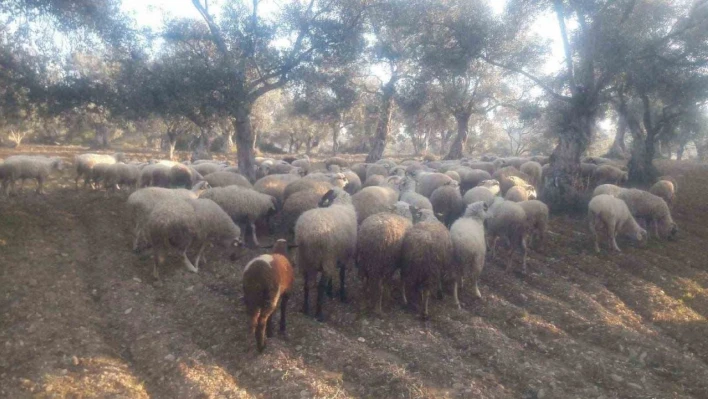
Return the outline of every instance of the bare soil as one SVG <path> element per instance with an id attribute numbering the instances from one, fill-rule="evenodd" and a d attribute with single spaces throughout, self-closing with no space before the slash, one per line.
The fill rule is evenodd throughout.
<path id="1" fill-rule="evenodd" d="M 273 337 L 262 355 L 257 354 L 241 301 L 241 274 L 244 264 L 261 251 L 245 250 L 235 263 L 213 250 L 197 276 L 185 271 L 174 256 L 162 270 L 163 284 L 155 284 L 151 277 L 152 261 L 148 253 L 137 255 L 131 252 L 131 226 L 124 205 L 127 192 L 108 196 L 103 192 L 74 191 L 70 170 L 50 185 L 46 196 L 34 195 L 29 184 L 22 196 L 0 199 L 0 398 L 81 398 L 326 398 L 428 398 L 436 397 L 531 398 L 708 398 L 708 204 L 708 165 L 689 162 L 661 162 L 662 171 L 678 178 L 679 196 L 673 213 L 681 231 L 677 242 L 652 240 L 643 248 L 620 240 L 621 254 L 595 254 L 583 216 L 553 216 L 547 246 L 531 252 L 528 275 L 523 278 L 502 269 L 502 260 L 488 260 L 480 285 L 484 300 L 474 301 L 467 285 L 462 291 L 463 311 L 455 309 L 449 296 L 431 303 L 432 320 L 422 323 L 414 312 L 402 309 L 396 290 L 386 302 L 383 317 L 360 310 L 365 299 L 355 273 L 349 273 L 349 302 L 327 301 L 328 322 L 320 323 L 299 313 L 302 302 L 302 281 L 298 278 L 289 314 L 289 337 Z M 71 159 L 76 149 L 48 149 Z"/>

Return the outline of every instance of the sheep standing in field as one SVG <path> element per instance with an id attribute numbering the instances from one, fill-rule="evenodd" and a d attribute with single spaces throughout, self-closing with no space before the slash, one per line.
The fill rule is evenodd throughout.
<path id="1" fill-rule="evenodd" d="M 253 243 L 257 246 L 261 245 L 258 243 L 255 221 L 271 216 L 276 212 L 277 206 L 277 200 L 273 197 L 269 195 L 260 193 L 254 190 L 245 188 L 238 186 L 228 186 L 209 189 L 203 193 L 200 197 L 210 199 L 217 203 L 232 218 L 234 222 L 241 224 L 246 224 L 250 227 Z M 245 235 L 245 226 L 242 231 Z"/>
<path id="2" fill-rule="evenodd" d="M 401 183 L 400 188 L 400 193 L 399 200 L 415 206 L 422 209 L 433 209 L 433 205 L 428 198 L 416 192 L 416 188 L 417 184 L 416 180 L 410 177 L 405 177 Z"/>
<path id="3" fill-rule="evenodd" d="M 440 215 L 441 221 L 447 226 L 449 226 L 464 212 L 465 204 L 460 193 L 459 187 L 456 182 L 439 187 L 431 193 L 430 201 L 436 214 Z"/>
<path id="4" fill-rule="evenodd" d="M 305 154 L 302 159 L 297 159 L 291 162 L 291 165 L 298 167 L 304 171 L 305 175 L 309 173 L 311 169 L 311 165 L 309 157 Z"/>
<path id="5" fill-rule="evenodd" d="M 120 186 L 132 188 L 133 189 L 137 189 L 140 176 L 140 170 L 137 165 L 120 163 L 110 164 L 107 168 L 104 178 L 106 189 L 114 191 L 119 190 Z"/>
<path id="6" fill-rule="evenodd" d="M 607 194 L 612 196 L 617 197 L 623 189 L 622 188 L 613 184 L 601 184 L 594 189 L 592 196 L 594 197 L 603 194 Z"/>
<path id="7" fill-rule="evenodd" d="M 279 205 L 282 205 L 284 201 L 284 192 L 286 187 L 291 183 L 300 179 L 300 176 L 293 174 L 272 174 L 264 177 L 256 181 L 253 186 L 253 189 L 261 193 L 269 195 L 277 199 Z"/>
<path id="8" fill-rule="evenodd" d="M 322 197 L 331 187 L 322 192 L 309 190 L 298 191 L 287 197 L 281 211 L 281 215 L 282 231 L 293 231 L 297 219 L 306 211 L 317 208 Z M 323 182 L 316 182 L 318 183 L 327 184 Z"/>
<path id="9" fill-rule="evenodd" d="M 603 164 L 598 166 L 595 170 L 593 174 L 593 180 L 596 185 L 605 184 L 611 184 L 620 185 L 627 182 L 628 178 L 628 173 L 623 171 L 617 167 L 607 164 Z"/>
<path id="10" fill-rule="evenodd" d="M 442 173 L 418 172 L 415 176 L 417 182 L 417 186 L 416 188 L 418 193 L 428 198 L 432 195 L 433 191 L 439 187 L 449 184 L 454 180 L 452 178 Z"/>
<path id="11" fill-rule="evenodd" d="M 346 298 L 345 283 L 346 265 L 352 260 L 357 248 L 357 216 L 350 195 L 339 188 L 328 191 L 322 198 L 319 208 L 306 211 L 297 221 L 295 228 L 295 239 L 297 247 L 297 259 L 304 278 L 304 297 L 303 312 L 308 315 L 309 309 L 309 294 L 310 282 L 320 274 L 317 290 L 316 318 L 322 322 L 324 318 L 322 309 L 325 291 L 335 273 L 339 268 L 340 286 L 340 299 L 344 302 Z"/>
<path id="12" fill-rule="evenodd" d="M 340 157 L 333 157 L 326 159 L 324 163 L 326 168 L 329 168 L 330 165 L 336 165 L 340 167 L 340 168 L 347 167 L 349 166 L 349 162 L 344 159 Z"/>
<path id="13" fill-rule="evenodd" d="M 530 181 L 529 183 L 537 187 L 539 187 L 542 182 L 542 166 L 540 163 L 533 161 L 529 161 L 524 163 L 520 167 L 520 171 L 524 173 L 530 177 Z"/>
<path id="14" fill-rule="evenodd" d="M 588 208 L 588 216 L 589 226 L 591 233 L 594 237 L 594 247 L 596 252 L 600 252 L 598 230 L 600 227 L 606 231 L 610 247 L 619 252 L 621 251 L 617 244 L 616 239 L 617 234 L 621 233 L 630 237 L 639 242 L 644 241 L 647 237 L 647 232 L 639 226 L 630 211 L 626 203 L 622 200 L 606 194 L 601 194 L 591 199 Z"/>
<path id="15" fill-rule="evenodd" d="M 140 187 L 159 187 L 168 188 L 170 184 L 170 173 L 171 167 L 160 163 L 147 164 L 141 171 L 140 180 Z"/>
<path id="16" fill-rule="evenodd" d="M 633 216 L 637 219 L 641 219 L 645 221 L 648 228 L 653 224 L 653 230 L 657 238 L 663 238 L 674 239 L 679 230 L 672 218 L 671 213 L 666 202 L 661 198 L 646 191 L 635 189 L 624 189 L 616 196 L 625 202 Z"/>
<path id="17" fill-rule="evenodd" d="M 194 262 L 194 266 L 198 271 L 200 259 L 208 244 L 213 243 L 223 248 L 226 248 L 232 251 L 241 244 L 241 233 L 240 228 L 236 225 L 228 214 L 217 204 L 211 200 L 203 198 L 188 200 L 193 208 L 197 221 L 197 229 L 196 240 L 200 245 Z M 229 254 L 233 257 L 234 253 Z"/>
<path id="18" fill-rule="evenodd" d="M 44 195 L 43 185 L 52 171 L 56 170 L 61 171 L 63 168 L 63 163 L 61 159 L 57 157 L 50 158 L 39 156 L 11 156 L 4 161 L 3 168 L 5 175 L 3 185 L 5 189 L 5 194 L 9 195 L 10 189 L 16 195 L 15 182 L 20 179 L 23 187 L 25 179 L 35 179 L 37 182 L 36 194 Z"/>
<path id="19" fill-rule="evenodd" d="M 659 180 L 650 188 L 649 192 L 665 200 L 670 209 L 673 208 L 673 202 L 674 204 L 676 190 L 673 182 L 668 180 Z"/>
<path id="20" fill-rule="evenodd" d="M 526 260 L 527 254 L 526 231 L 526 223 L 527 217 L 522 207 L 517 203 L 501 199 L 497 199 L 490 208 L 486 228 L 492 242 L 491 247 L 494 258 L 496 254 L 496 244 L 499 237 L 504 237 L 509 245 L 509 250 L 506 269 L 510 270 L 512 265 L 513 257 L 516 247 L 522 250 L 522 273 L 526 273 Z"/>
<path id="21" fill-rule="evenodd" d="M 243 176 L 237 173 L 228 172 L 224 171 L 217 171 L 204 176 L 204 180 L 208 182 L 211 187 L 224 187 L 234 185 L 240 186 L 246 188 L 252 188 L 251 183 Z"/>
<path id="22" fill-rule="evenodd" d="M 484 266 L 486 251 L 486 246 L 484 226 L 484 221 L 487 216 L 488 205 L 481 201 L 466 206 L 465 214 L 453 224 L 450 230 L 450 235 L 452 243 L 454 268 L 458 271 L 453 288 L 453 294 L 456 305 L 461 308 L 458 296 L 458 286 L 462 284 L 462 279 L 465 273 L 465 269 L 469 268 L 471 272 L 474 292 L 473 293 L 476 298 L 481 298 L 481 294 L 478 287 L 478 281 Z"/>
<path id="23" fill-rule="evenodd" d="M 472 188 L 466 192 L 463 197 L 463 200 L 467 206 L 468 205 L 479 201 L 483 201 L 490 207 L 494 200 L 496 196 L 489 188 L 482 186 L 478 186 Z"/>
<path id="24" fill-rule="evenodd" d="M 183 264 L 187 270 L 195 273 L 199 271 L 188 258 L 187 253 L 198 232 L 198 222 L 193 207 L 189 202 L 174 197 L 170 197 L 154 205 L 146 223 L 147 235 L 152 246 L 154 262 L 153 275 L 159 281 L 159 274 L 158 270 L 164 261 L 168 250 L 173 247 L 179 250 Z"/>
<path id="25" fill-rule="evenodd" d="M 206 176 L 210 174 L 224 169 L 224 165 L 211 161 L 206 161 L 204 162 L 196 163 L 191 166 L 197 172 L 203 176 Z"/>
<path id="26" fill-rule="evenodd" d="M 401 275 L 404 286 L 403 301 L 407 304 L 406 293 L 421 293 L 421 315 L 423 319 L 428 319 L 428 304 L 431 291 L 440 289 L 442 280 L 450 271 L 452 255 L 452 242 L 450 234 L 445 226 L 437 220 L 418 221 L 423 211 L 432 212 L 428 210 L 419 210 L 412 208 L 414 218 L 417 222 L 407 231 L 403 240 L 401 268 Z"/>
<path id="27" fill-rule="evenodd" d="M 507 166 L 496 171 L 493 175 L 494 179 L 500 182 L 500 186 L 502 195 L 506 195 L 506 193 L 511 187 L 516 186 L 528 186 L 530 183 L 531 177 L 512 166 Z"/>
<path id="28" fill-rule="evenodd" d="M 357 244 L 357 264 L 359 271 L 359 276 L 364 280 L 366 289 L 370 294 L 370 298 L 375 301 L 375 308 L 378 313 L 382 313 L 382 302 L 385 285 L 390 284 L 394 274 L 400 267 L 401 253 L 404 236 L 412 224 L 410 220 L 398 215 L 389 213 L 378 213 L 365 219 L 359 228 Z"/>
<path id="29" fill-rule="evenodd" d="M 74 160 L 75 170 L 76 168 L 75 186 L 78 191 L 78 182 L 82 177 L 84 180 L 84 188 L 86 188 L 90 182 L 92 174 L 91 172 L 95 165 L 100 164 L 115 164 L 116 162 L 120 162 L 124 160 L 124 154 L 120 153 L 113 154 L 115 155 L 95 154 L 81 154 L 76 156 Z"/>
<path id="30" fill-rule="evenodd" d="M 181 164 L 177 164 L 170 167 L 169 178 L 169 187 L 183 187 L 187 189 L 191 189 L 193 185 L 200 181 L 204 180 L 203 176 L 197 171 L 192 168 L 192 167 Z"/>
<path id="31" fill-rule="evenodd" d="M 518 203 L 524 211 L 526 215 L 526 232 L 528 236 L 527 243 L 531 246 L 533 242 L 541 245 L 545 242 L 545 238 L 548 227 L 549 217 L 549 207 L 544 203 L 537 200 L 529 200 Z"/>
<path id="32" fill-rule="evenodd" d="M 491 179 L 491 175 L 484 170 L 476 169 L 472 169 L 468 167 L 464 166 L 456 166 L 450 170 L 457 173 L 460 177 L 460 187 L 462 192 L 465 192 L 470 189 L 476 186 L 481 182 L 485 180 Z"/>
<path id="33" fill-rule="evenodd" d="M 376 175 L 384 176 L 385 177 L 389 176 L 389 172 L 388 167 L 387 169 L 385 165 L 379 164 L 371 164 L 373 165 L 369 165 L 366 171 L 366 179 L 364 180 L 368 180 L 371 176 Z"/>
<path id="34" fill-rule="evenodd" d="M 527 185 L 525 186 L 515 186 L 510 188 L 506 193 L 504 198 L 509 201 L 520 202 L 530 200 L 537 198 L 536 189 L 531 185 Z"/>
<path id="35" fill-rule="evenodd" d="M 501 188 L 500 183 L 498 180 L 494 179 L 488 179 L 490 180 L 485 180 L 479 183 L 477 187 L 484 187 L 486 188 L 496 196 L 497 195 L 501 192 Z"/>
<path id="36" fill-rule="evenodd" d="M 319 193 L 320 197 L 331 189 L 336 187 L 341 188 L 345 188 L 348 184 L 348 180 L 344 174 L 340 173 L 338 173 L 331 175 L 327 175 L 324 180 L 309 178 L 300 179 L 288 184 L 283 193 L 283 198 L 285 202 L 292 195 L 300 191 L 310 191 Z"/>
<path id="37" fill-rule="evenodd" d="M 389 210 L 390 206 L 394 204 L 398 199 L 398 193 L 393 189 L 389 187 L 374 186 L 372 187 L 366 187 L 352 196 L 351 197 L 351 201 L 357 213 L 357 221 L 359 224 L 365 220 L 368 217 L 380 212 L 385 212 Z"/>
<path id="38" fill-rule="evenodd" d="M 255 336 L 258 351 L 262 352 L 266 346 L 266 337 L 272 337 L 273 331 L 271 317 L 280 302 L 280 333 L 284 334 L 286 330 L 286 310 L 294 278 L 293 268 L 287 256 L 287 244 L 285 240 L 281 239 L 274 244 L 273 253 L 259 256 L 250 261 L 244 268 L 242 281 L 243 283 L 244 301 L 250 321 L 250 333 Z"/>

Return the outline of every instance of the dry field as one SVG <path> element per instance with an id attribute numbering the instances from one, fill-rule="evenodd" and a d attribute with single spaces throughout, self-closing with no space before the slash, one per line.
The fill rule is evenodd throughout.
<path id="1" fill-rule="evenodd" d="M 163 285 L 152 284 L 150 254 L 132 254 L 130 226 L 124 205 L 126 193 L 109 196 L 102 192 L 75 192 L 70 170 L 41 197 L 28 190 L 18 197 L 0 199 L 0 398 L 227 398 L 236 397 L 293 398 L 423 398 L 434 397 L 523 398 L 708 398 L 708 198 L 708 165 L 685 162 L 662 162 L 662 172 L 678 176 L 680 194 L 673 213 L 681 231 L 675 242 L 651 240 L 643 249 L 620 240 L 623 254 L 594 254 L 585 220 L 579 216 L 553 216 L 546 248 L 530 252 L 529 275 L 523 278 L 504 271 L 498 261 L 488 261 L 481 280 L 482 301 L 473 301 L 466 285 L 461 296 L 464 310 L 453 309 L 451 298 L 431 301 L 432 320 L 423 323 L 415 314 L 400 307 L 398 291 L 387 300 L 383 318 L 361 311 L 361 286 L 354 273 L 348 273 L 349 303 L 326 302 L 329 319 L 324 325 L 298 312 L 302 303 L 301 279 L 290 303 L 289 336 L 270 339 L 264 355 L 258 355 L 247 331 L 240 285 L 241 269 L 258 251 L 246 250 L 236 263 L 213 251 L 198 276 L 182 270 L 174 256 L 162 271 Z M 76 148 L 35 148 L 71 158 Z"/>

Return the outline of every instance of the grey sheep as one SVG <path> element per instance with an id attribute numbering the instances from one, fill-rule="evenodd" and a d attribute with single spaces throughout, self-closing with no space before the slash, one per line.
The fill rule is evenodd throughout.
<path id="1" fill-rule="evenodd" d="M 593 174 L 593 180 L 596 185 L 604 184 L 608 183 L 611 184 L 620 185 L 627 182 L 628 178 L 628 173 L 623 171 L 615 166 L 607 164 L 600 164 L 595 170 Z"/>
<path id="2" fill-rule="evenodd" d="M 459 186 L 455 183 L 439 187 L 431 194 L 430 199 L 434 212 L 439 215 L 441 221 L 448 227 L 465 211 L 465 204 L 460 193 Z"/>
<path id="3" fill-rule="evenodd" d="M 253 188 L 250 182 L 243 176 L 239 174 L 225 171 L 217 171 L 204 176 L 204 180 L 208 182 L 211 187 L 224 187 L 234 185 L 240 186 L 246 188 Z"/>
<path id="4" fill-rule="evenodd" d="M 281 213 L 281 220 L 283 231 L 294 231 L 295 224 L 300 215 L 309 210 L 317 208 L 320 200 L 325 193 L 331 189 L 331 186 L 325 189 L 324 194 L 319 191 L 308 190 L 298 191 L 286 198 Z M 320 182 L 315 182 L 325 185 L 328 183 Z"/>
<path id="5" fill-rule="evenodd" d="M 489 209 L 489 216 L 487 220 L 487 232 L 492 240 L 491 247 L 494 258 L 496 254 L 496 245 L 499 238 L 504 237 L 509 245 L 509 250 L 506 269 L 510 270 L 512 265 L 515 249 L 518 248 L 522 251 L 522 273 L 526 273 L 526 260 L 527 254 L 526 231 L 526 215 L 522 207 L 518 203 L 497 199 Z"/>
<path id="6" fill-rule="evenodd" d="M 356 173 L 360 180 L 362 182 L 366 181 L 368 164 L 364 163 L 356 163 L 351 166 L 350 169 L 352 172 Z"/>
<path id="7" fill-rule="evenodd" d="M 255 222 L 263 218 L 266 218 L 274 214 L 277 208 L 277 201 L 275 197 L 250 189 L 237 186 L 222 187 L 212 188 L 204 192 L 200 197 L 210 199 L 217 203 L 237 224 L 247 224 L 250 226 L 253 242 L 256 246 L 260 245 L 257 238 L 257 234 Z M 242 232 L 245 234 L 245 227 Z"/>
<path id="8" fill-rule="evenodd" d="M 533 161 L 528 161 L 521 165 L 519 170 L 529 176 L 530 180 L 529 183 L 537 187 L 542 183 L 542 166 L 540 163 Z"/>
<path id="9" fill-rule="evenodd" d="M 43 186 L 52 171 L 56 170 L 61 171 L 63 168 L 63 163 L 61 159 L 57 157 L 50 158 L 41 156 L 10 156 L 3 163 L 3 169 L 4 179 L 3 184 L 5 191 L 5 195 L 9 195 L 10 190 L 16 194 L 15 182 L 20 179 L 22 187 L 25 179 L 35 179 L 37 183 L 36 193 L 42 195 L 44 194 Z"/>
<path id="10" fill-rule="evenodd" d="M 125 159 L 124 154 L 120 153 L 113 154 L 115 155 L 97 154 L 81 154 L 74 157 L 74 164 L 76 171 L 75 186 L 78 191 L 78 181 L 83 178 L 84 180 L 84 187 L 90 184 L 91 174 L 93 167 L 98 164 L 114 164 L 117 162 L 121 162 Z"/>
<path id="11" fill-rule="evenodd" d="M 531 246 L 534 242 L 541 246 L 545 241 L 546 233 L 548 228 L 549 218 L 549 209 L 546 204 L 538 200 L 528 200 L 518 203 L 524 211 L 526 215 L 526 224 L 527 244 Z"/>
<path id="12" fill-rule="evenodd" d="M 115 163 L 108 166 L 104 176 L 106 189 L 119 190 L 121 186 L 131 188 L 135 190 L 138 186 L 140 175 L 140 169 L 137 165 L 120 163 Z"/>
<path id="13" fill-rule="evenodd" d="M 489 207 L 494 200 L 496 196 L 491 190 L 486 187 L 482 186 L 477 186 L 479 187 L 474 187 L 466 192 L 463 197 L 463 201 L 468 205 L 476 202 L 481 201 L 485 202 Z"/>
<path id="14" fill-rule="evenodd" d="M 384 287 L 390 284 L 394 274 L 400 268 L 403 240 L 407 231 L 412 225 L 410 220 L 398 215 L 389 213 L 378 213 L 365 219 L 358 230 L 357 251 L 357 264 L 360 276 L 365 284 L 365 289 L 369 294 L 371 299 L 375 301 L 375 308 L 378 313 L 382 313 L 382 303 Z"/>
<path id="15" fill-rule="evenodd" d="M 203 176 L 206 176 L 210 174 L 224 169 L 225 167 L 224 165 L 210 161 L 204 161 L 200 163 L 195 162 L 192 166 L 192 168 Z"/>
<path id="16" fill-rule="evenodd" d="M 366 179 L 364 180 L 368 180 L 371 176 L 376 175 L 385 176 L 385 177 L 389 176 L 389 170 L 385 165 L 381 164 L 372 164 L 367 167 L 366 175 Z"/>
<path id="17" fill-rule="evenodd" d="M 385 185 L 387 181 L 387 177 L 383 175 L 378 174 L 374 174 L 374 175 L 369 176 L 365 181 L 362 186 L 363 188 L 370 187 L 379 186 L 383 186 Z"/>
<path id="18" fill-rule="evenodd" d="M 592 196 L 594 197 L 603 194 L 607 194 L 615 197 L 624 189 L 620 187 L 613 184 L 604 184 L 597 186 L 594 190 Z"/>
<path id="19" fill-rule="evenodd" d="M 512 166 L 507 166 L 496 171 L 493 175 L 494 179 L 500 182 L 500 186 L 502 195 L 505 195 L 510 188 L 514 186 L 526 186 L 530 184 L 531 178 L 526 174 L 520 171 Z"/>
<path id="20" fill-rule="evenodd" d="M 501 188 L 500 183 L 498 180 L 494 179 L 491 179 L 480 182 L 478 186 L 480 187 L 484 187 L 491 191 L 495 196 L 499 194 L 501 192 Z"/>
<path id="21" fill-rule="evenodd" d="M 588 208 L 588 219 L 590 231 L 594 238 L 594 247 L 596 252 L 600 253 L 598 229 L 604 229 L 606 232 L 610 247 L 619 252 L 621 251 L 617 244 L 616 239 L 617 234 L 621 233 L 630 237 L 639 242 L 644 241 L 647 237 L 647 232 L 638 225 L 625 202 L 619 199 L 606 194 L 601 194 L 591 199 Z"/>
<path id="22" fill-rule="evenodd" d="M 297 259 L 304 278 L 304 295 L 303 312 L 308 315 L 309 309 L 309 294 L 310 282 L 316 278 L 318 273 L 321 274 L 317 287 L 316 318 L 321 321 L 325 320 L 322 308 L 325 292 L 338 268 L 340 280 L 340 298 L 343 302 L 346 298 L 345 284 L 346 266 L 355 256 L 357 245 L 357 216 L 350 195 L 339 188 L 328 191 L 322 198 L 318 208 L 304 212 L 297 221 L 295 228 L 295 239 L 297 247 Z"/>
<path id="23" fill-rule="evenodd" d="M 460 184 L 461 192 L 465 192 L 470 189 L 474 187 L 480 185 L 478 184 L 485 180 L 491 179 L 491 175 L 484 170 L 478 169 L 474 169 L 464 166 L 459 166 L 452 169 L 452 170 L 458 173 L 460 177 Z"/>
<path id="24" fill-rule="evenodd" d="M 348 169 L 344 169 L 341 173 L 346 179 L 347 183 L 344 187 L 344 190 L 348 192 L 351 196 L 352 195 L 359 191 L 362 187 L 362 182 L 357 174 L 353 171 Z M 335 185 L 339 187 L 339 184 Z"/>
<path id="25" fill-rule="evenodd" d="M 339 157 L 331 157 L 327 159 L 324 161 L 325 167 L 329 167 L 329 165 L 333 165 L 331 164 L 337 165 L 340 167 L 348 167 L 350 163 L 343 158 Z"/>
<path id="26" fill-rule="evenodd" d="M 190 166 L 188 166 L 181 164 L 175 164 L 170 168 L 169 175 L 169 187 L 181 187 L 191 189 L 193 185 L 200 181 L 204 180 L 203 176 L 197 171 Z"/>
<path id="27" fill-rule="evenodd" d="M 393 204 L 398 200 L 398 193 L 390 187 L 376 186 L 366 187 L 352 196 L 351 197 L 351 201 L 357 213 L 357 223 L 359 224 L 365 220 L 368 217 L 377 213 L 388 211 Z"/>
<path id="28" fill-rule="evenodd" d="M 170 173 L 171 167 L 160 163 L 148 164 L 141 170 L 140 183 L 140 187 L 160 187 L 167 188 L 170 184 Z"/>
<path id="29" fill-rule="evenodd" d="M 187 251 L 195 239 L 198 228 L 198 222 L 193 207 L 189 202 L 173 197 L 169 197 L 155 204 L 146 221 L 146 229 L 149 240 L 152 245 L 154 262 L 153 276 L 159 280 L 159 268 L 164 261 L 168 250 L 173 247 L 179 250 L 185 268 L 193 273 L 198 271 L 187 256 Z"/>
<path id="30" fill-rule="evenodd" d="M 439 187 L 449 184 L 454 179 L 442 173 L 419 172 L 416 176 L 417 182 L 417 191 L 422 195 L 429 198 L 432 195 L 433 191 Z"/>
<path id="31" fill-rule="evenodd" d="M 426 197 L 416 192 L 416 188 L 417 184 L 416 180 L 410 177 L 405 177 L 400 186 L 400 193 L 399 200 L 415 206 L 422 209 L 428 209 L 432 210 L 433 206 L 430 200 Z"/>
<path id="32" fill-rule="evenodd" d="M 288 184 L 285 189 L 283 194 L 283 198 L 285 202 L 293 195 L 300 192 L 305 191 L 316 193 L 320 198 L 328 191 L 334 187 L 331 183 L 323 181 L 310 179 L 300 179 Z"/>
<path id="33" fill-rule="evenodd" d="M 477 298 L 481 298 L 481 294 L 478 287 L 478 281 L 484 266 L 486 253 L 486 244 L 485 237 L 484 222 L 487 217 L 488 205 L 481 201 L 468 205 L 463 216 L 454 222 L 450 230 L 450 236 L 452 241 L 454 269 L 458 271 L 453 288 L 453 294 L 456 305 L 461 308 L 458 296 L 458 287 L 461 283 L 466 269 L 470 269 L 473 288 L 473 295 Z"/>
<path id="34" fill-rule="evenodd" d="M 624 200 L 633 216 L 638 219 L 643 219 L 649 226 L 653 225 L 653 230 L 657 238 L 663 238 L 674 239 L 679 229 L 673 220 L 667 204 L 662 198 L 643 190 L 635 189 L 622 189 L 616 198 Z"/>
<path id="35" fill-rule="evenodd" d="M 282 205 L 284 201 L 284 192 L 287 185 L 300 179 L 300 176 L 292 174 L 275 174 L 261 178 L 254 183 L 253 189 L 261 193 L 275 197 L 278 201 L 278 205 Z"/>
<path id="36" fill-rule="evenodd" d="M 675 185 L 672 181 L 666 180 L 659 180 L 650 188 L 649 192 L 665 200 L 670 209 L 673 208 L 673 204 L 675 199 L 676 192 Z"/>

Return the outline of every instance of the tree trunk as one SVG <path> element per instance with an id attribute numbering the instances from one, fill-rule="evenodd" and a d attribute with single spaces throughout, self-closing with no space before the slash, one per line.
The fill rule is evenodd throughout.
<path id="1" fill-rule="evenodd" d="M 627 157 L 627 151 L 625 142 L 625 138 L 627 129 L 627 123 L 626 119 L 624 115 L 620 114 L 618 118 L 618 124 L 616 133 L 614 141 L 610 149 L 606 155 L 607 158 L 624 159 Z"/>
<path id="2" fill-rule="evenodd" d="M 235 125 L 237 152 L 237 160 L 240 173 L 253 183 L 256 179 L 255 160 L 254 152 L 255 138 L 251 128 L 250 115 L 250 105 L 244 104 L 237 107 L 235 118 Z"/>
<path id="3" fill-rule="evenodd" d="M 687 143 L 686 141 L 681 140 L 679 143 L 677 150 L 677 160 L 680 161 L 683 159 L 683 155 L 685 151 L 685 147 Z"/>
<path id="4" fill-rule="evenodd" d="M 307 137 L 306 142 L 306 153 L 308 156 L 311 155 L 311 149 L 312 151 L 314 137 L 311 135 Z"/>
<path id="5" fill-rule="evenodd" d="M 167 145 L 169 153 L 169 159 L 172 160 L 173 158 L 177 140 L 177 136 L 176 132 L 172 132 L 168 131 L 166 137 L 167 135 Z"/>
<path id="6" fill-rule="evenodd" d="M 385 150 L 388 138 L 393 108 L 393 96 L 395 88 L 395 80 L 392 78 L 383 88 L 382 102 L 374 139 L 371 150 L 367 156 L 365 162 L 369 163 L 373 163 L 381 159 Z"/>
<path id="7" fill-rule="evenodd" d="M 104 125 L 98 125 L 95 129 L 95 148 L 105 149 L 110 147 L 110 133 L 108 127 Z"/>
<path id="8" fill-rule="evenodd" d="M 632 155 L 628 164 L 629 181 L 636 184 L 649 184 L 654 183 L 659 174 L 657 169 L 653 166 L 653 161 L 657 148 L 657 140 L 658 132 L 656 126 L 652 123 L 650 102 L 647 95 L 642 95 L 642 100 L 644 107 L 644 132 L 634 116 L 628 116 L 628 125 L 633 136 L 634 142 L 633 141 Z"/>
<path id="9" fill-rule="evenodd" d="M 335 123 L 334 125 L 333 123 L 333 155 L 337 155 L 339 151 L 339 143 L 338 141 L 340 129 L 339 123 Z"/>
<path id="10" fill-rule="evenodd" d="M 444 159 L 447 160 L 456 160 L 462 158 L 464 148 L 467 142 L 468 136 L 468 125 L 470 116 L 470 113 L 465 112 L 461 112 L 454 115 L 457 123 L 457 134 L 453 142 L 447 155 Z"/>
<path id="11" fill-rule="evenodd" d="M 232 132 L 229 131 L 222 134 L 223 139 L 221 148 L 221 152 L 225 154 L 229 154 L 232 150 L 234 145 L 233 136 Z"/>

